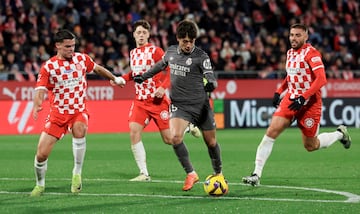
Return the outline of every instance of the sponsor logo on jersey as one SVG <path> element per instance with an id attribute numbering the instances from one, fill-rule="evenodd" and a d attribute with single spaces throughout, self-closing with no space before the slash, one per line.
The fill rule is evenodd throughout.
<path id="1" fill-rule="evenodd" d="M 171 71 L 171 75 L 172 74 L 179 76 L 186 76 L 186 73 L 190 72 L 190 68 L 188 67 L 176 64 L 170 63 L 169 66 Z"/>
<path id="2" fill-rule="evenodd" d="M 63 71 L 65 72 L 63 73 L 70 73 L 74 71 L 72 69 L 68 69 Z"/>
<path id="3" fill-rule="evenodd" d="M 311 61 L 315 63 L 316 62 L 321 62 L 321 57 L 317 56 L 316 57 L 312 57 L 311 60 Z"/>

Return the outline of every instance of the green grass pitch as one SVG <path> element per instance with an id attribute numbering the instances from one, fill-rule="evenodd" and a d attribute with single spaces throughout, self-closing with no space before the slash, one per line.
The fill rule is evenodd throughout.
<path id="1" fill-rule="evenodd" d="M 309 153 L 303 147 L 299 130 L 291 127 L 279 137 L 274 146 L 273 151 L 264 169 L 260 187 L 252 187 L 241 184 L 241 177 L 249 174 L 253 171 L 256 148 L 265 131 L 264 129 L 238 129 L 218 130 L 217 137 L 223 154 L 223 172 L 229 183 L 229 194 L 216 198 L 205 195 L 202 184 L 206 176 L 212 173 L 211 165 L 206 148 L 201 138 L 195 138 L 187 134 L 185 140 L 194 166 L 200 177 L 201 182 L 195 185 L 191 191 L 185 192 L 181 190 L 185 175 L 171 147 L 162 143 L 159 133 L 144 133 L 143 140 L 147 153 L 148 168 L 153 181 L 144 183 L 127 181 L 139 173 L 131 152 L 128 133 L 108 134 L 88 134 L 87 139 L 87 151 L 83 171 L 83 191 L 78 195 L 71 195 L 70 190 L 71 175 L 73 164 L 70 135 L 65 136 L 55 147 L 49 159 L 46 180 L 46 193 L 40 198 L 30 198 L 29 194 L 35 184 L 33 162 L 39 135 L 0 136 L 0 213 L 155 213 L 272 213 L 360 213 L 360 147 L 358 141 L 360 134 L 359 130 L 354 128 L 348 129 L 354 142 L 349 150 L 345 150 L 339 142 L 329 148 Z M 336 130 L 334 128 L 321 128 L 320 132 Z"/>

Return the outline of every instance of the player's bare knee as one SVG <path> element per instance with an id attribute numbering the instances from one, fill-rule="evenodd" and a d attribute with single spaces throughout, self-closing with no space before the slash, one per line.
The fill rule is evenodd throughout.
<path id="1" fill-rule="evenodd" d="M 215 139 L 210 139 L 212 140 L 205 140 L 206 145 L 209 147 L 215 147 L 217 143 Z"/>
<path id="2" fill-rule="evenodd" d="M 42 162 L 46 161 L 48 158 L 48 154 L 38 152 L 36 155 L 36 158 L 37 162 L 41 163 Z"/>
<path id="3" fill-rule="evenodd" d="M 181 143 L 181 142 L 183 139 L 181 135 L 174 135 L 172 138 L 171 142 L 173 142 L 171 143 L 175 145 L 180 143 Z"/>
<path id="4" fill-rule="evenodd" d="M 304 145 L 304 148 L 309 152 L 316 151 L 318 148 L 314 145 Z"/>
<path id="5" fill-rule="evenodd" d="M 164 137 L 163 140 L 164 143 L 170 145 L 172 145 L 173 144 L 172 139 L 171 137 Z"/>

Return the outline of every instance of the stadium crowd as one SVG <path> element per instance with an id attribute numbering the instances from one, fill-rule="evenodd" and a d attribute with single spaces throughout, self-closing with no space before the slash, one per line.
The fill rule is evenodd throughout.
<path id="1" fill-rule="evenodd" d="M 129 69 L 129 51 L 136 46 L 132 38 L 132 23 L 138 19 L 147 19 L 152 24 L 152 35 L 151 42 L 166 50 L 169 45 L 176 44 L 175 31 L 177 22 L 185 18 L 194 20 L 198 25 L 200 34 L 196 44 L 207 52 L 211 58 L 217 71 L 230 74 L 236 73 L 238 78 L 280 78 L 279 71 L 284 71 L 285 53 L 289 47 L 288 40 L 288 27 L 292 24 L 298 22 L 306 24 L 309 28 L 309 42 L 321 52 L 326 69 L 328 78 L 351 79 L 360 77 L 359 69 L 360 63 L 360 10 L 359 1 L 355 0 L 256 0 L 250 1 L 234 0 L 115 0 L 2 0 L 0 7 L 0 80 L 35 81 L 41 64 L 55 53 L 52 39 L 55 32 L 62 28 L 72 30 L 78 38 L 78 51 L 87 53 L 98 63 L 103 65 L 118 75 L 126 73 Z"/>

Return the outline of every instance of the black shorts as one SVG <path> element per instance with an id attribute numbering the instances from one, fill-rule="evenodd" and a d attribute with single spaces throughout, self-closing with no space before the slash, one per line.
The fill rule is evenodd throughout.
<path id="1" fill-rule="evenodd" d="M 198 127 L 202 130 L 212 130 L 216 128 L 216 123 L 215 123 L 213 110 L 212 110 L 208 101 L 207 101 L 202 105 L 187 105 L 172 103 L 170 106 L 170 117 L 173 118 L 179 118 L 183 119 L 192 123 Z"/>

